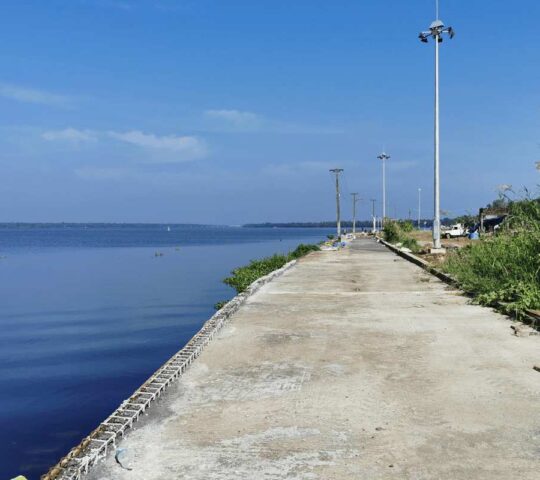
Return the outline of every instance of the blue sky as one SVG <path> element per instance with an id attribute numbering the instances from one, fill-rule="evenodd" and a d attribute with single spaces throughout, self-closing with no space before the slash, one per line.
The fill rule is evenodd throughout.
<path id="1" fill-rule="evenodd" d="M 391 157 L 387 171 L 389 214 L 416 216 L 417 188 L 423 188 L 423 213 L 432 216 L 433 45 L 422 45 L 416 37 L 434 18 L 434 0 L 271 0 L 7 0 L 2 3 L 0 54 L 2 65 L 0 80 L 0 221 L 119 221 L 228 223 L 332 219 L 335 213 L 331 167 L 344 167 L 343 188 L 344 216 L 350 216 L 350 191 L 380 201 L 381 167 L 377 157 L 384 145 Z M 495 197 L 499 183 L 536 191 L 540 173 L 534 167 L 540 156 L 540 54 L 537 31 L 540 8 L 538 0 L 511 2 L 504 0 L 441 0 L 441 18 L 458 31 L 454 40 L 445 42 L 441 49 L 442 209 L 455 214 L 472 212 Z M 368 217 L 370 207 L 367 201 L 360 205 L 360 217 Z"/>

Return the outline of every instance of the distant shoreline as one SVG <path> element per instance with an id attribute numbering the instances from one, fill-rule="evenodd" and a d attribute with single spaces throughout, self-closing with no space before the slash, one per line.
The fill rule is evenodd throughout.
<path id="1" fill-rule="evenodd" d="M 153 227 L 158 229 L 193 228 L 293 228 L 305 228 L 336 229 L 336 221 L 322 221 L 320 222 L 272 222 L 237 224 L 233 225 L 223 224 L 187 223 L 143 222 L 0 222 L 0 230 L 17 228 L 28 229 L 43 229 L 74 228 L 78 229 L 82 228 L 87 229 L 114 228 L 144 228 Z M 371 229 L 374 221 L 370 220 L 358 220 L 355 226 L 359 229 Z M 352 221 L 341 221 L 341 227 L 347 229 L 352 229 Z M 445 218 L 440 220 L 446 225 L 453 223 L 453 219 Z M 425 227 L 431 228 L 431 220 L 421 220 Z"/>
<path id="2" fill-rule="evenodd" d="M 88 227 L 92 228 L 101 227 L 152 227 L 168 227 L 166 226 L 176 227 L 236 227 L 232 225 L 206 224 L 186 223 L 172 223 L 162 222 L 160 223 L 150 222 L 71 222 L 0 222 L 0 228 L 15 227 L 40 227 L 44 228 L 55 227 L 62 227 L 66 228 L 71 227 Z"/>
<path id="3" fill-rule="evenodd" d="M 92 228 L 115 227 L 121 228 L 140 227 L 154 227 L 158 228 L 175 227 L 216 228 L 288 228 L 292 227 L 301 228 L 335 228 L 335 222 L 305 223 L 271 223 L 227 225 L 228 224 L 210 224 L 188 223 L 171 223 L 117 222 L 0 222 L 0 228 L 12 228 L 16 227 L 29 228 Z M 351 222 L 342 222 L 342 226 L 352 226 Z M 357 222 L 357 226 L 361 225 L 365 222 Z"/>
<path id="4" fill-rule="evenodd" d="M 336 228 L 336 221 L 328 221 L 326 222 L 299 222 L 277 223 L 255 223 L 242 225 L 246 228 Z M 367 221 L 356 221 L 356 228 L 372 228 L 372 220 Z M 342 221 L 340 225 L 344 228 L 352 228 L 352 221 Z"/>

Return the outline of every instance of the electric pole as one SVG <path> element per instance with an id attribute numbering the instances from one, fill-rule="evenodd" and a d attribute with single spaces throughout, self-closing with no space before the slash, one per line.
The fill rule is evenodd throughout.
<path id="1" fill-rule="evenodd" d="M 374 199 L 370 199 L 370 200 L 372 204 L 372 215 L 373 229 L 373 233 L 377 231 L 376 225 L 375 208 L 375 204 L 376 200 Z"/>
<path id="2" fill-rule="evenodd" d="M 356 229 L 356 205 L 358 200 L 357 197 L 358 193 L 356 191 L 355 193 L 351 193 L 351 194 L 353 198 L 353 220 L 352 229 L 353 236 L 355 235 Z"/>
<path id="3" fill-rule="evenodd" d="M 336 189 L 336 201 L 337 223 L 337 240 L 339 241 L 341 234 L 341 230 L 340 207 L 340 195 L 339 180 L 339 176 L 344 170 L 340 168 L 336 168 L 334 169 L 330 169 L 330 172 L 334 173 L 336 177 L 335 183 Z"/>

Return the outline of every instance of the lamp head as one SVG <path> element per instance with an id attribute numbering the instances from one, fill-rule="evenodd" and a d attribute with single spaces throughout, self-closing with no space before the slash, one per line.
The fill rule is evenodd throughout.
<path id="1" fill-rule="evenodd" d="M 451 39 L 456 35 L 452 27 L 445 27 L 444 23 L 440 20 L 434 20 L 429 27 L 429 30 L 421 32 L 419 36 L 420 41 L 424 43 L 428 43 L 429 36 L 435 39 L 440 43 L 443 38 L 443 33 L 447 33 Z"/>

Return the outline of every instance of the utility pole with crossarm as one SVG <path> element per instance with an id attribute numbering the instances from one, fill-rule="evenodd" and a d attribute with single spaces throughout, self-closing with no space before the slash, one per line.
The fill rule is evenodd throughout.
<path id="1" fill-rule="evenodd" d="M 336 199 L 337 221 L 337 240 L 339 241 L 341 234 L 341 230 L 340 207 L 340 195 L 339 180 L 339 176 L 344 170 L 340 168 L 336 168 L 334 169 L 330 169 L 330 172 L 334 173 L 336 177 L 335 181 L 336 191 Z"/>
<path id="2" fill-rule="evenodd" d="M 353 237 L 356 232 L 356 205 L 359 199 L 357 198 L 358 194 L 357 192 L 353 192 L 355 193 L 351 193 L 351 195 L 353 198 L 353 216 L 352 229 Z"/>

